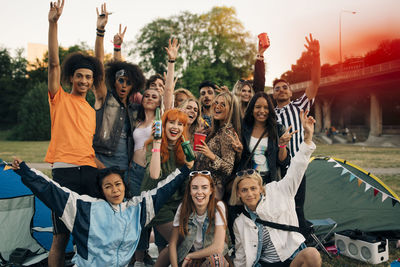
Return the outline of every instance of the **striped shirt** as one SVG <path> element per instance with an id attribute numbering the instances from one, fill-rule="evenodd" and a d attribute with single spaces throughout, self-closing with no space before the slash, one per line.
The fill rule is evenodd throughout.
<path id="1" fill-rule="evenodd" d="M 281 108 L 276 107 L 275 110 L 277 117 L 277 122 L 283 125 L 287 128 L 292 125 L 291 133 L 292 132 L 297 130 L 298 132 L 292 136 L 288 146 L 290 153 L 291 157 L 294 157 L 299 150 L 300 146 L 304 139 L 304 130 L 301 123 L 300 116 L 300 111 L 303 110 L 310 110 L 310 109 L 314 102 L 314 99 L 310 100 L 307 97 L 305 93 L 301 97 L 291 102 L 285 106 Z"/>
<path id="2" fill-rule="evenodd" d="M 261 261 L 267 263 L 272 263 L 279 262 L 281 261 L 271 240 L 267 226 L 263 226 L 263 235 L 262 250 L 261 255 L 259 261 Z"/>

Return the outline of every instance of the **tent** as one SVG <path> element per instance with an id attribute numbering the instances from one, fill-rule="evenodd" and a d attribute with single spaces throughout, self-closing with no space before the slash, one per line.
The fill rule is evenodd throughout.
<path id="1" fill-rule="evenodd" d="M 42 255 L 41 259 L 45 259 L 51 246 L 52 240 L 52 232 L 51 211 L 37 198 L 33 194 L 21 181 L 20 177 L 0 160 L 0 243 L 0 261 L 8 261 L 11 253 L 17 248 L 24 248 L 28 249 L 32 252 Z M 71 241 L 67 248 L 68 253 L 73 250 Z"/>
<path id="2" fill-rule="evenodd" d="M 307 180 L 306 187 L 305 215 L 307 219 L 320 219 L 331 218 L 339 224 L 334 232 L 346 230 L 353 230 L 357 229 L 366 232 L 400 232 L 400 199 L 393 191 L 378 178 L 370 173 L 344 160 L 326 157 L 327 158 L 312 158 L 306 173 Z M 321 229 L 321 233 L 327 229 Z"/>

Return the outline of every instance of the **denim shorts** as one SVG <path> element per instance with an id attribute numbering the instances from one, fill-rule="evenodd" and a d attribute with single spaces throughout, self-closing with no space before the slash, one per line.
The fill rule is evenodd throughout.
<path id="1" fill-rule="evenodd" d="M 136 196 L 140 195 L 141 191 L 140 190 L 141 186 L 144 176 L 146 168 L 141 166 L 136 163 L 132 161 L 132 163 L 128 171 L 128 179 L 129 189 L 130 193 L 134 196 Z"/>

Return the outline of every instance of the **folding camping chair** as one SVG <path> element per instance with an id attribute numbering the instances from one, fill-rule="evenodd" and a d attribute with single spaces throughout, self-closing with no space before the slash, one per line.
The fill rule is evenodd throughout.
<path id="1" fill-rule="evenodd" d="M 330 218 L 325 218 L 327 219 L 321 219 L 307 220 L 308 226 L 304 231 L 303 235 L 307 237 L 308 236 L 309 236 L 314 240 L 316 245 L 315 246 L 316 248 L 320 247 L 325 254 L 330 258 L 332 258 L 331 254 L 327 251 L 324 245 L 323 245 L 326 239 L 334 230 L 337 226 L 337 224 L 334 220 Z M 323 235 L 321 239 L 315 234 L 315 230 L 317 230 L 321 228 L 327 228 L 328 232 L 324 235 Z"/>

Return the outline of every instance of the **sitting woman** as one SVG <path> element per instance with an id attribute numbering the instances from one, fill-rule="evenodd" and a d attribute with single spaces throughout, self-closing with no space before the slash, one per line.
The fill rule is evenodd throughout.
<path id="1" fill-rule="evenodd" d="M 72 261 L 77 266 L 127 266 L 136 249 L 140 234 L 143 227 L 150 222 L 164 204 L 177 189 L 181 187 L 189 173 L 187 166 L 174 170 L 168 177 L 158 184 L 156 190 L 147 191 L 138 196 L 125 200 L 125 192 L 126 186 L 122 178 L 123 174 L 117 166 L 100 170 L 97 178 L 98 186 L 103 198 L 99 199 L 93 198 L 86 195 L 80 195 L 58 184 L 39 171 L 29 168 L 22 160 L 14 159 L 13 164 L 13 170 L 22 177 L 22 182 L 47 206 L 61 219 L 72 234 L 76 245 L 77 251 Z"/>
<path id="2" fill-rule="evenodd" d="M 186 189 L 182 204 L 179 207 L 175 216 L 173 224 L 173 230 L 169 245 L 169 254 L 172 267 L 178 267 L 178 263 L 182 266 L 229 266 L 224 257 L 227 252 L 227 246 L 225 242 L 226 226 L 225 206 L 222 201 L 217 201 L 215 197 L 215 186 L 209 171 L 194 171 L 189 174 L 190 179 Z"/>
<path id="3" fill-rule="evenodd" d="M 305 248 L 303 235 L 293 229 L 298 230 L 298 221 L 295 208 L 295 202 L 294 198 L 308 164 L 311 155 L 316 146 L 312 141 L 314 119 L 301 112 L 300 117 L 305 132 L 304 139 L 299 151 L 293 159 L 285 177 L 278 182 L 272 182 L 263 186 L 261 176 L 254 170 L 240 171 L 234 181 L 230 202 L 231 205 L 243 205 L 242 213 L 234 220 L 235 243 L 236 255 L 234 261 L 234 266 L 258 266 L 321 266 L 321 259 L 318 251 L 314 248 Z M 291 231 L 283 230 L 283 226 L 293 226 Z"/>

